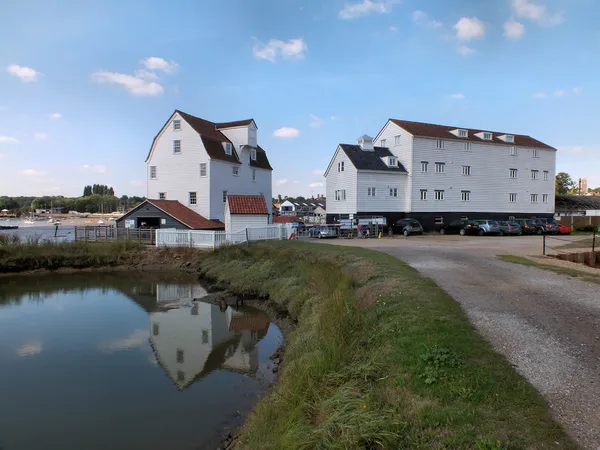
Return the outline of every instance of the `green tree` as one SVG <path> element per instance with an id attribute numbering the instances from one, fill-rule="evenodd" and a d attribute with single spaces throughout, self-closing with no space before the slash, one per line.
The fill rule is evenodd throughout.
<path id="1" fill-rule="evenodd" d="M 564 172 L 560 172 L 556 175 L 555 182 L 555 193 L 558 195 L 566 195 L 570 192 L 575 188 L 575 184 L 569 174 Z"/>

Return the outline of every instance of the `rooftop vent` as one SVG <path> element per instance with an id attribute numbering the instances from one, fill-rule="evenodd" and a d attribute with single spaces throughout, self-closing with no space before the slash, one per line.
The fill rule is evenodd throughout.
<path id="1" fill-rule="evenodd" d="M 373 138 L 367 135 L 364 135 L 358 138 L 358 144 L 364 152 L 365 151 L 373 151 Z"/>

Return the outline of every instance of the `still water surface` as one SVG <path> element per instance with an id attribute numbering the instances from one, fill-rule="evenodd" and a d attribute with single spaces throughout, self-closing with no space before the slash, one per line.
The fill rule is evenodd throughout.
<path id="1" fill-rule="evenodd" d="M 248 306 L 221 311 L 220 307 L 192 300 L 207 295 L 204 287 L 188 279 L 158 279 L 140 275 L 76 274 L 0 278 L 0 450 L 164 449 L 179 450 L 215 448 L 222 430 L 241 421 L 240 413 L 246 413 L 273 378 L 269 357 L 281 343 L 280 331 L 263 312 Z"/>

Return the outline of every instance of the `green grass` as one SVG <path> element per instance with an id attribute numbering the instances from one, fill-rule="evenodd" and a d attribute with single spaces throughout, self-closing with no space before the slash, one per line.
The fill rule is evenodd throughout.
<path id="1" fill-rule="evenodd" d="M 571 242 L 562 245 L 554 246 L 555 249 L 576 249 L 574 248 L 588 249 L 591 251 L 593 243 L 593 237 L 589 237 L 587 238 L 583 238 L 576 241 Z M 596 246 L 600 245 L 600 239 L 596 239 Z M 547 243 L 550 244 L 551 240 L 547 238 Z"/>
<path id="2" fill-rule="evenodd" d="M 497 449 L 512 448 L 576 448 L 551 416 L 541 395 L 476 333 L 459 305 L 432 281 L 392 256 L 366 249 L 315 244 L 295 241 L 265 243 L 224 248 L 203 256 L 198 265 L 201 272 L 241 293 L 267 296 L 299 323 L 289 337 L 278 382 L 267 396 L 259 402 L 241 433 L 239 447 L 253 449 L 360 449 L 393 448 L 420 449 L 445 448 Z"/>
<path id="3" fill-rule="evenodd" d="M 544 270 L 555 272 L 555 273 L 572 277 L 585 281 L 600 284 L 600 275 L 595 275 L 595 274 L 570 268 L 540 263 L 524 257 L 509 255 L 498 255 L 497 258 L 504 261 L 529 266 Z"/>
<path id="4" fill-rule="evenodd" d="M 29 270 L 44 269 L 54 270 L 60 268 L 84 268 L 106 266 L 113 266 L 135 261 L 143 250 L 143 246 L 134 242 L 121 241 L 119 242 L 101 242 L 97 243 L 83 242 L 57 243 L 44 242 L 34 243 L 0 243 L 0 273 L 21 272 Z"/>

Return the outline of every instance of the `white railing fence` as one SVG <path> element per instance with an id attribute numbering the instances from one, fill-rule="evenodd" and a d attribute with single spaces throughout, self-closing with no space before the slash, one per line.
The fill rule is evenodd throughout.
<path id="1" fill-rule="evenodd" d="M 234 232 L 216 231 L 194 230 L 156 229 L 156 247 L 186 247 L 209 248 L 214 249 L 226 244 L 237 244 L 255 241 L 266 240 L 284 240 L 288 239 L 292 233 L 292 228 L 290 224 L 279 224 L 260 227 L 246 228 L 242 230 Z"/>

